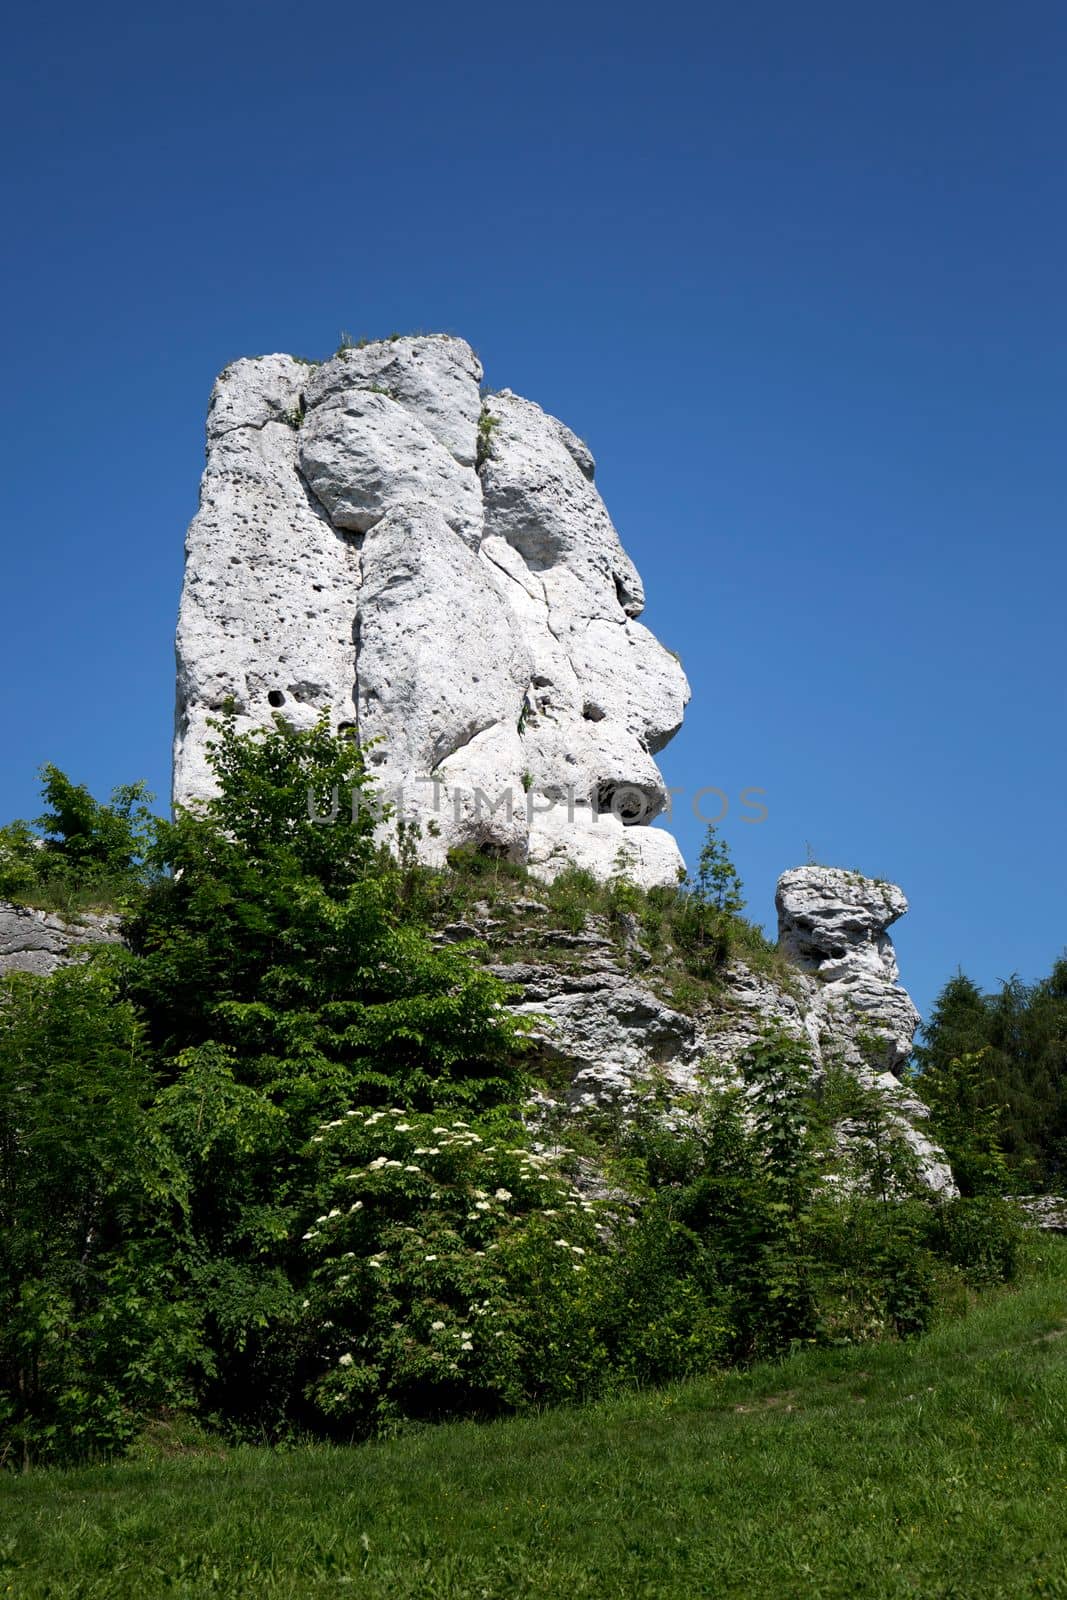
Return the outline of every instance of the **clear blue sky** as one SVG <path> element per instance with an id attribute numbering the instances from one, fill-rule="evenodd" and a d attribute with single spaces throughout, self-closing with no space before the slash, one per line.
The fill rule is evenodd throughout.
<path id="1" fill-rule="evenodd" d="M 958 964 L 982 983 L 1045 972 L 1064 945 L 1064 425 L 1067 252 L 1067 11 L 1058 3 L 619 5 L 71 5 L 61 2 L 8 22 L 0 88 L 5 178 L 2 629 L 7 667 L 0 817 L 37 812 L 35 768 L 49 758 L 100 792 L 140 775 L 166 796 L 172 707 L 172 641 L 185 527 L 195 508 L 206 400 L 216 371 L 242 353 L 329 354 L 340 331 L 453 330 L 478 347 L 490 382 L 534 397 L 591 440 L 602 491 L 650 592 L 647 622 L 683 656 L 695 693 L 684 730 L 662 760 L 672 784 L 766 789 L 769 821 L 746 827 L 736 805 L 724 822 L 758 919 L 771 921 L 776 874 L 807 855 L 899 880 L 913 903 L 897 937 L 905 979 L 923 1007 Z M 677 829 L 691 857 L 703 831 L 690 815 Z"/>

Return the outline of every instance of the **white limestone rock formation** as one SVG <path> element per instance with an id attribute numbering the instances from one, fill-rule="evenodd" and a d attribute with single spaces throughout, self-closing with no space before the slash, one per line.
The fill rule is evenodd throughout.
<path id="1" fill-rule="evenodd" d="M 817 978 L 821 1011 L 849 1018 L 852 1033 L 869 1038 L 868 1055 L 877 1055 L 877 1065 L 886 1072 L 896 1071 L 909 1057 L 920 1016 L 899 980 L 899 971 L 888 928 L 908 911 L 908 901 L 898 886 L 845 870 L 812 866 L 789 870 L 779 878 L 776 895 L 780 947 L 789 960 Z"/>
<path id="2" fill-rule="evenodd" d="M 837 1062 L 882 1096 L 916 1157 L 924 1182 L 937 1193 L 952 1194 L 956 1189 L 944 1154 L 925 1131 L 929 1110 L 898 1076 L 911 1053 L 920 1015 L 899 980 L 899 971 L 888 928 L 908 911 L 908 901 L 899 886 L 846 870 L 811 866 L 782 873 L 776 890 L 780 950 L 809 979 L 810 997 L 803 1023 L 819 1068 Z"/>
<path id="3" fill-rule="evenodd" d="M 205 753 L 210 718 L 232 700 L 240 728 L 263 726 L 275 710 L 304 727 L 322 711 L 374 745 L 372 761 L 381 792 L 423 827 L 423 856 L 437 863 L 457 843 L 504 854 L 549 879 L 571 862 L 608 877 L 619 861 L 642 886 L 675 882 L 683 863 L 672 836 L 648 826 L 665 808 L 667 794 L 654 758 L 678 729 L 690 691 L 678 661 L 636 619 L 644 606 L 642 585 L 593 483 L 594 458 L 570 429 L 508 390 L 481 400 L 481 364 L 464 340 L 420 335 L 345 350 L 316 368 L 281 354 L 236 362 L 216 382 L 208 415 L 208 452 L 199 510 L 190 528 L 179 622 L 174 802 L 191 806 L 211 792 Z"/>
<path id="4" fill-rule="evenodd" d="M 580 932 L 554 927 L 548 907 L 527 899 L 480 904 L 470 921 L 445 928 L 442 938 L 483 940 L 492 972 L 516 988 L 515 1010 L 533 1023 L 532 1041 L 541 1058 L 543 1075 L 559 1084 L 538 1106 L 547 1119 L 608 1109 L 626 1119 L 642 1101 L 657 1106 L 665 1090 L 681 1119 L 704 1087 L 738 1085 L 740 1057 L 772 1026 L 804 1044 L 817 1082 L 837 1067 L 877 1093 L 885 1107 L 886 1121 L 912 1150 L 921 1182 L 935 1194 L 955 1194 L 951 1169 L 929 1132 L 927 1108 L 896 1074 L 909 1054 L 918 1015 L 897 979 L 896 961 L 885 929 L 907 908 L 900 889 L 850 873 L 806 868 L 783 874 L 778 891 L 783 968 L 757 972 L 740 960 L 729 963 L 720 986 L 689 1011 L 663 971 L 672 964 L 642 948 L 638 926 L 625 938 L 603 917 L 589 916 Z M 858 1154 L 864 1134 L 846 1121 L 837 1128 L 842 1151 Z"/>
<path id="5" fill-rule="evenodd" d="M 33 908 L 0 902 L 0 977 L 17 972 L 49 976 L 59 968 L 81 959 L 84 947 L 102 943 L 115 944 L 121 942 L 118 916 L 86 913 L 71 919 Z"/>

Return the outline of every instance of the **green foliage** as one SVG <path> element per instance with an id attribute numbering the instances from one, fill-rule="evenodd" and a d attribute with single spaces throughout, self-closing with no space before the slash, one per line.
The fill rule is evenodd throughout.
<path id="1" fill-rule="evenodd" d="M 0 835 L 0 865 L 15 883 L 125 884 L 125 946 L 46 979 L 17 977 L 0 993 L 0 1460 L 68 1460 L 116 1451 L 152 1416 L 193 1404 L 227 1430 L 281 1441 L 303 1428 L 348 1439 L 451 1416 L 484 1416 L 671 1380 L 808 1344 L 918 1334 L 952 1294 L 1012 1277 L 1019 1251 L 1015 1214 L 982 1200 L 942 1210 L 913 1200 L 914 1165 L 882 1098 L 832 1074 L 816 1092 L 807 1050 L 782 1029 L 758 1037 L 740 1060 L 743 1089 L 710 1093 L 699 1115 L 676 1113 L 659 1086 L 647 1115 L 549 1156 L 527 1132 L 523 1030 L 477 947 L 435 941 L 430 930 L 484 899 L 542 948 L 524 918 L 543 916 L 561 959 L 582 962 L 572 940 L 594 912 L 628 951 L 638 936 L 685 960 L 668 969 L 674 990 L 709 994 L 727 957 L 778 959 L 742 915 L 741 887 L 724 845 L 710 833 L 694 883 L 647 896 L 630 881 L 622 856 L 607 884 L 573 868 L 533 892 L 522 866 L 467 850 L 440 873 L 419 864 L 417 828 L 395 819 L 393 853 L 377 843 L 381 812 L 362 748 L 321 722 L 302 732 L 284 722 L 244 735 L 226 711 L 210 748 L 216 794 L 170 823 L 150 818 L 141 786 L 119 790 L 106 807 L 50 767 L 40 835 L 17 823 Z M 936 1111 L 970 1154 L 996 1165 L 995 1106 L 965 1054 L 926 1067 Z M 586 1198 L 592 1170 L 618 1187 L 608 1202 Z"/>
<path id="2" fill-rule="evenodd" d="M 604 896 L 605 908 L 610 916 L 617 921 L 625 917 L 633 927 L 643 904 L 643 893 L 629 875 L 629 865 L 624 851 L 620 849 L 616 854 L 612 874 L 605 887 Z"/>
<path id="3" fill-rule="evenodd" d="M 818 1338 L 832 1345 L 853 1344 L 893 1335 L 904 1338 L 920 1335 L 930 1327 L 942 1288 L 937 1252 L 926 1245 L 933 1221 L 929 1204 L 899 1200 L 889 1207 L 879 1198 L 855 1192 L 815 1206 L 804 1220 L 804 1234 L 818 1307 Z"/>
<path id="4" fill-rule="evenodd" d="M 60 971 L 48 981 L 17 974 L 0 982 L 0 1433 L 0 1460 L 67 1459 L 107 1452 L 131 1437 L 148 1411 L 189 1398 L 190 1375 L 207 1360 L 198 1337 L 198 1314 L 185 1297 L 174 1243 L 183 1234 L 185 1181 L 178 1163 L 153 1128 L 148 1111 L 153 1086 L 140 1025 L 132 1007 L 121 1000 L 112 972 L 101 962 Z"/>
<path id="5" fill-rule="evenodd" d="M 493 456 L 493 435 L 500 425 L 500 419 L 492 414 L 487 406 L 483 405 L 480 413 L 477 431 L 476 450 L 476 470 L 480 470 Z"/>
<path id="6" fill-rule="evenodd" d="M 953 1200 L 937 1208 L 931 1220 L 931 1240 L 939 1255 L 959 1268 L 973 1288 L 983 1288 L 1013 1281 L 1020 1271 L 1025 1235 L 1022 1215 L 1014 1205 L 994 1195 L 985 1194 Z"/>
<path id="7" fill-rule="evenodd" d="M 742 892 L 742 883 L 731 858 L 725 841 L 719 838 L 712 824 L 707 830 L 704 843 L 699 856 L 695 891 L 699 900 L 721 914 L 734 915 L 740 912 L 745 904 Z"/>
<path id="8" fill-rule="evenodd" d="M 960 973 L 942 990 L 915 1054 L 921 1093 L 938 1099 L 949 1139 L 960 1136 L 975 1107 L 976 1084 L 968 1064 L 981 1054 L 982 1107 L 999 1106 L 994 1135 L 1006 1168 L 1005 1182 L 1017 1191 L 1032 1188 L 1056 1191 L 1067 1173 L 1067 958 L 1060 958 L 1047 978 L 1027 987 L 1014 977 L 987 996 Z M 987 1125 L 978 1136 L 978 1170 L 973 1176 L 964 1164 L 958 1181 L 976 1191 L 1003 1186 L 999 1170 L 987 1171 L 991 1133 Z M 953 1081 L 957 1083 L 960 1103 L 952 1108 Z"/>
<path id="9" fill-rule="evenodd" d="M 637 942 L 657 958 L 656 972 L 666 997 L 682 1010 L 694 1012 L 721 991 L 724 967 L 732 959 L 740 959 L 789 991 L 796 974 L 762 930 L 738 913 L 701 900 L 698 885 L 686 881 L 673 888 L 640 889 L 628 875 L 628 866 L 621 851 L 611 876 L 605 883 L 588 870 L 569 865 L 549 884 L 531 876 L 523 866 L 465 848 L 450 852 L 448 870 L 443 873 L 420 867 L 424 889 L 420 902 L 432 918 L 462 915 L 478 900 L 507 909 L 509 899 L 521 893 L 546 906 L 566 933 L 582 933 L 590 916 L 600 916 L 625 950 Z M 554 959 L 564 959 L 563 951 L 555 951 Z M 712 890 L 709 868 L 705 884 Z"/>
<path id="10" fill-rule="evenodd" d="M 590 871 L 574 866 L 567 866 L 545 889 L 544 896 L 564 928 L 573 933 L 580 933 L 584 929 L 589 912 L 600 905 L 602 886 L 597 878 Z"/>
<path id="11" fill-rule="evenodd" d="M 695 880 L 687 880 L 675 891 L 654 891 L 649 895 L 645 923 L 655 937 L 666 936 L 680 950 L 688 974 L 715 983 L 730 959 L 742 959 L 756 970 L 771 972 L 788 986 L 789 972 L 775 945 L 760 930 L 741 915 L 744 906 L 743 887 L 725 841 L 719 837 L 714 826 L 708 826 Z"/>
<path id="12" fill-rule="evenodd" d="M 188 1173 L 192 1272 L 216 1350 L 218 1404 L 262 1427 L 274 1426 L 290 1407 L 298 1381 L 295 1309 L 306 1268 L 299 1242 L 315 1179 L 304 1150 L 317 1123 L 355 1106 L 399 1102 L 409 1107 L 479 1108 L 517 1097 L 522 1080 L 519 1026 L 502 1005 L 507 992 L 463 948 L 435 946 L 413 917 L 410 840 L 395 859 L 373 842 L 374 802 L 359 748 L 320 725 L 300 733 L 278 718 L 272 730 L 240 735 L 227 715 L 209 752 L 220 790 L 201 810 L 160 825 L 155 859 L 164 872 L 130 924 L 125 983 L 145 1015 L 165 1084 L 155 1111 L 162 1129 L 180 1151 Z"/>
<path id="13" fill-rule="evenodd" d="M 39 889 L 39 854 L 42 844 L 40 837 L 25 821 L 17 820 L 0 828 L 0 898 L 20 904 L 32 900 L 35 890 Z"/>
<path id="14" fill-rule="evenodd" d="M 325 721 L 302 733 L 282 721 L 262 734 L 237 734 L 232 716 L 221 723 L 210 753 L 220 792 L 199 811 L 160 825 L 155 858 L 167 871 L 129 927 L 135 957 L 128 983 L 148 1014 L 154 1040 L 168 1056 L 212 1039 L 233 1052 L 239 1073 L 287 1110 L 299 1140 L 318 1116 L 356 1104 L 401 1099 L 413 1106 L 491 1104 L 513 1093 L 520 1080 L 515 1050 L 519 1029 L 502 1007 L 505 989 L 457 947 L 437 948 L 420 928 L 398 916 L 405 866 L 373 843 L 373 798 L 359 748 L 330 734 Z"/>
<path id="15" fill-rule="evenodd" d="M 754 1136 L 761 1151 L 768 1178 L 788 1214 L 795 1217 L 803 1208 L 815 1174 L 815 1140 L 812 1124 L 812 1064 L 809 1050 L 798 1040 L 780 1028 L 768 1028 L 741 1056 L 737 1065 L 749 1093 Z"/>
<path id="16" fill-rule="evenodd" d="M 542 1400 L 568 1399 L 589 1388 L 595 1379 L 596 1355 L 582 1308 L 588 1264 L 596 1247 L 593 1207 L 563 1178 L 554 1162 L 516 1141 L 521 1130 L 507 1121 L 475 1127 L 463 1119 L 440 1120 L 394 1108 L 367 1113 L 352 1112 L 325 1125 L 312 1141 L 321 1147 L 320 1214 L 303 1235 L 315 1266 L 302 1323 L 312 1372 L 308 1389 L 318 1410 L 345 1434 L 388 1430 L 400 1419 L 489 1413 Z"/>
<path id="17" fill-rule="evenodd" d="M 42 793 L 47 809 L 33 826 L 19 820 L 0 829 L 0 898 L 70 912 L 95 906 L 118 906 L 136 893 L 148 875 L 147 860 L 156 821 L 150 810 L 151 796 L 142 782 L 115 788 L 108 804 L 96 800 L 84 785 L 75 785 L 62 771 L 50 764 L 42 768 Z"/>
<path id="18" fill-rule="evenodd" d="M 813 1348 L 746 1370 L 513 1420 L 432 1428 L 357 1448 L 227 1449 L 183 1426 L 155 1425 L 130 1463 L 0 1481 L 2 1583 L 20 1599 L 155 1600 L 159 1597 L 223 1595 L 229 1600 L 313 1600 L 350 1591 L 367 1600 L 463 1600 L 476 1596 L 561 1600 L 840 1597 L 856 1600 L 1055 1596 L 1067 1583 L 1067 1502 L 1062 1491 L 1063 1414 L 1067 1398 L 1067 1340 L 1061 1337 L 1067 1274 L 1067 1241 L 1047 1240 L 1044 1267 L 1011 1293 L 984 1295 L 968 1316 L 945 1321 L 924 1339 L 851 1348 Z"/>
<path id="19" fill-rule="evenodd" d="M 1001 1144 L 1003 1106 L 997 1101 L 998 1086 L 990 1070 L 988 1047 L 931 1062 L 916 1083 L 930 1109 L 933 1128 L 949 1159 L 957 1183 L 964 1195 L 1003 1194 L 1009 1185 L 1010 1175 Z"/>
<path id="20" fill-rule="evenodd" d="M 310 1363 L 320 1365 L 309 1391 L 321 1412 L 346 1434 L 388 1430 L 403 1418 L 435 1419 L 572 1400 L 627 1384 L 657 1382 L 707 1370 L 727 1355 L 729 1331 L 713 1258 L 698 1235 L 665 1206 L 651 1204 L 618 1232 L 609 1232 L 596 1207 L 564 1176 L 556 1159 L 532 1150 L 514 1123 L 445 1122 L 392 1109 L 337 1118 L 315 1137 L 323 1149 L 322 1211 L 304 1236 L 318 1263 L 304 1311 Z"/>
<path id="21" fill-rule="evenodd" d="M 819 1086 L 818 1101 L 826 1139 L 839 1150 L 840 1174 L 850 1192 L 878 1199 L 884 1206 L 915 1195 L 920 1189 L 919 1161 L 881 1087 L 863 1085 L 855 1073 L 838 1065 L 826 1072 Z"/>

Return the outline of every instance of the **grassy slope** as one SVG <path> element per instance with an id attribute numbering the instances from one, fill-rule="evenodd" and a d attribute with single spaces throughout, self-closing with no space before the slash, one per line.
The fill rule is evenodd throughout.
<path id="1" fill-rule="evenodd" d="M 1021 1289 L 988 1296 L 973 1312 L 914 1344 L 806 1352 L 782 1364 L 577 1410 L 498 1424 L 445 1426 L 364 1448 L 161 1456 L 115 1467 L 9 1477 L 0 1484 L 0 1595 L 132 1598 L 215 1595 L 229 1597 L 354 1595 L 429 1600 L 613 1597 L 924 1597 L 1067 1596 L 1067 1336 L 1067 1241 L 1042 1241 L 1043 1264 Z"/>

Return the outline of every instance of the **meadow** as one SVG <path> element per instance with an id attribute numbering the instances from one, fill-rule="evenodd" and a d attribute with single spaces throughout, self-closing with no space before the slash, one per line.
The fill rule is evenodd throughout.
<path id="1" fill-rule="evenodd" d="M 156 1425 L 125 1462 L 64 1471 L 39 1470 L 0 1479 L 0 1594 L 39 1600 L 147 1600 L 156 1596 L 288 1600 L 341 1595 L 398 1600 L 685 1600 L 726 1596 L 858 1600 L 1067 1597 L 1067 1240 L 1045 1237 L 1020 1286 L 987 1292 L 968 1310 L 913 1341 L 804 1351 L 748 1370 L 511 1421 L 429 1427 L 386 1441 L 353 1447 L 231 1448 L 173 1425 Z"/>

